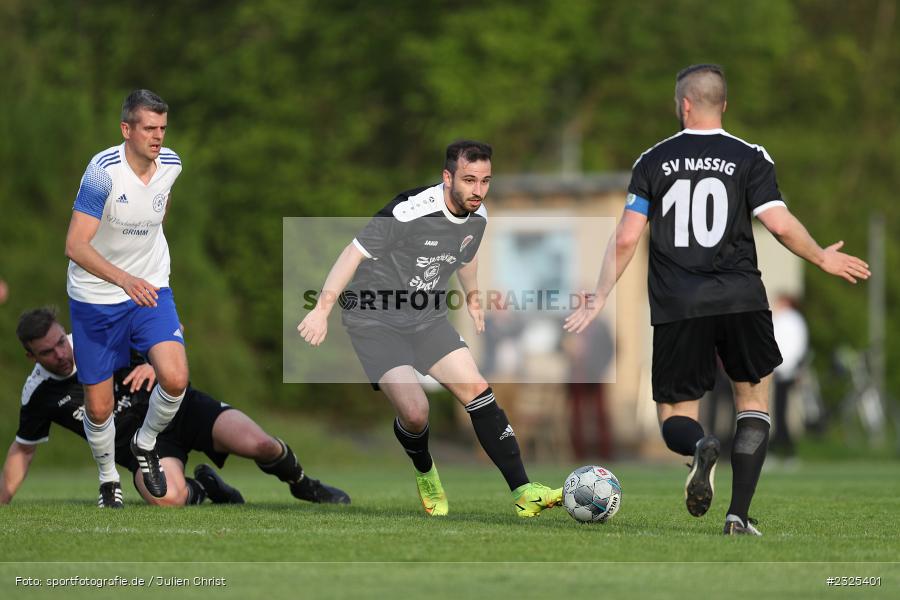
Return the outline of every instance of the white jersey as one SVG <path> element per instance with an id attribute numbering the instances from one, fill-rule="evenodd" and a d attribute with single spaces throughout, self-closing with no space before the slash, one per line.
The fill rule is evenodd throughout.
<path id="1" fill-rule="evenodd" d="M 180 158 L 173 150 L 163 147 L 156 161 L 157 169 L 149 183 L 145 185 L 131 169 L 125 158 L 124 143 L 97 154 L 90 162 L 81 181 L 73 209 L 95 217 L 101 222 L 91 244 L 106 260 L 135 277 L 142 278 L 157 287 L 169 287 L 170 256 L 162 225 L 171 189 L 182 168 Z M 68 269 L 67 289 L 69 297 L 75 300 L 96 304 L 114 304 L 129 300 L 128 295 L 119 287 L 93 275 L 71 260 Z"/>

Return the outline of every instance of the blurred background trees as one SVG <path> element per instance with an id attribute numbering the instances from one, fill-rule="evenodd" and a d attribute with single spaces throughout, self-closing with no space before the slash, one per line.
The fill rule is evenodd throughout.
<path id="1" fill-rule="evenodd" d="M 362 419 L 375 403 L 365 386 L 306 386 L 281 384 L 281 219 L 286 216 L 359 216 L 372 214 L 399 190 L 438 181 L 444 145 L 462 136 L 488 140 L 496 147 L 495 173 L 628 170 L 641 151 L 677 130 L 672 99 L 675 72 L 690 63 L 715 62 L 725 66 L 731 93 L 725 126 L 736 135 L 764 145 L 776 160 L 780 185 L 790 205 L 822 244 L 844 239 L 850 252 L 865 255 L 869 213 L 881 213 L 887 222 L 887 365 L 900 359 L 900 317 L 894 311 L 900 279 L 889 276 L 898 258 L 900 155 L 900 55 L 896 2 L 816 0 L 728 2 L 646 0 L 640 3 L 534 0 L 525 2 L 305 1 L 218 2 L 195 0 L 171 3 L 0 0 L 0 163 L 0 276 L 10 284 L 10 298 L 0 310 L 0 380 L 4 381 L 2 431 L 12 440 L 20 385 L 28 371 L 13 331 L 20 311 L 55 302 L 67 321 L 63 241 L 80 175 L 93 153 L 120 142 L 118 116 L 122 99 L 132 88 L 149 87 L 171 105 L 167 143 L 181 155 L 185 169 L 174 190 L 167 233 L 173 256 L 173 284 L 188 334 L 193 381 L 228 401 L 348 415 L 348 406 Z M 808 268 L 805 304 L 813 345 L 825 366 L 831 349 L 841 344 L 866 346 L 866 286 L 850 286 Z M 888 389 L 898 396 L 900 372 L 888 369 Z M 825 385 L 832 402 L 840 398 L 838 385 Z"/>

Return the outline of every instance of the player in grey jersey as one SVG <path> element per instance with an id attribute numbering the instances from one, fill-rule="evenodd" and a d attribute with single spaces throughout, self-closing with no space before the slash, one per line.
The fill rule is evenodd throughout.
<path id="1" fill-rule="evenodd" d="M 721 67 L 703 64 L 686 68 L 676 76 L 675 103 L 682 130 L 641 155 L 634 166 L 624 213 L 607 248 L 593 302 L 582 297 L 581 307 L 566 320 L 565 329 L 579 334 L 601 311 L 612 289 L 630 261 L 648 221 L 651 227 L 649 289 L 653 335 L 652 387 L 663 437 L 670 450 L 694 458 L 685 488 L 686 506 L 693 516 L 703 516 L 712 503 L 714 471 L 720 448 L 715 436 L 705 436 L 699 421 L 699 398 L 714 385 L 717 353 L 734 385 L 737 420 L 732 453 L 733 482 L 732 500 L 726 514 L 724 533 L 760 535 L 747 515 L 765 457 L 770 424 L 768 409 L 769 385 L 774 368 L 781 362 L 764 289 L 757 265 L 750 218 L 755 217 L 789 250 L 829 273 L 854 283 L 871 275 L 864 261 L 840 252 L 843 241 L 822 249 L 787 208 L 779 192 L 772 159 L 762 147 L 742 141 L 721 128 L 728 92 Z"/>
<path id="2" fill-rule="evenodd" d="M 430 374 L 458 399 L 470 416 L 479 442 L 503 475 L 512 493 L 514 509 L 519 517 L 532 517 L 559 503 L 563 492 L 528 480 L 513 429 L 494 398 L 493 390 L 481 375 L 466 344 L 447 319 L 446 305 L 439 304 L 452 274 L 456 273 L 467 297 L 468 310 L 479 333 L 484 329 L 484 313 L 477 300 L 477 252 L 487 220 L 483 202 L 491 182 L 491 146 L 479 142 L 459 141 L 447 147 L 441 183 L 400 194 L 374 217 L 338 258 L 327 277 L 318 303 L 297 327 L 300 335 L 315 347 L 325 340 L 329 313 L 345 288 L 357 295 L 342 317 L 356 352 L 371 383 L 385 393 L 397 412 L 393 432 L 413 462 L 419 495 L 426 513 L 431 516 L 447 515 L 448 502 L 428 446 L 428 400 L 415 372 Z M 367 296 L 371 301 L 368 308 L 362 302 Z"/>

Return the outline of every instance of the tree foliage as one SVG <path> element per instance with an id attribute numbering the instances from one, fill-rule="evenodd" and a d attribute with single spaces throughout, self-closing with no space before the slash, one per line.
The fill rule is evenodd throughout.
<path id="1" fill-rule="evenodd" d="M 185 162 L 166 228 L 173 255 L 173 284 L 188 333 L 193 376 L 202 386 L 240 402 L 262 401 L 320 407 L 322 397 L 346 401 L 363 396 L 363 387 L 281 385 L 281 218 L 288 216 L 357 216 L 371 214 L 398 190 L 436 181 L 445 144 L 460 137 L 484 138 L 496 145 L 495 173 L 557 171 L 566 136 L 580 141 L 583 171 L 627 170 L 639 152 L 676 130 L 671 99 L 675 72 L 689 63 L 716 62 L 725 65 L 731 94 L 725 125 L 735 134 L 765 145 L 776 160 L 781 186 L 793 208 L 822 243 L 845 239 L 850 252 L 865 254 L 868 214 L 878 210 L 895 232 L 900 210 L 892 195 L 898 189 L 900 65 L 895 2 L 817 0 L 726 2 L 648 0 L 640 3 L 535 0 L 518 2 L 202 1 L 164 3 L 0 0 L 2 87 L 0 120 L 2 276 L 11 284 L 11 299 L 0 311 L 0 373 L 12 397 L 25 371 L 13 333 L 16 316 L 30 306 L 53 302 L 65 307 L 63 241 L 74 195 L 86 162 L 96 151 L 119 142 L 117 115 L 122 98 L 134 87 L 156 90 L 170 105 L 168 142 Z M 806 301 L 815 345 L 822 351 L 843 343 L 866 344 L 865 286 L 852 287 L 809 268 Z M 900 356 L 900 336 L 888 335 L 888 364 Z M 888 274 L 898 258 L 898 241 L 889 240 Z M 892 277 L 887 283 L 892 307 L 900 284 Z M 889 314 L 889 334 L 900 328 L 897 314 Z M 900 372 L 889 379 L 894 391 L 900 390 Z"/>

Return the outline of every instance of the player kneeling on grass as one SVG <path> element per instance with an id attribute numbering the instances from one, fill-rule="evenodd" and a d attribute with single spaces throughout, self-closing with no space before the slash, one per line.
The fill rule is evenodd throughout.
<path id="1" fill-rule="evenodd" d="M 156 380 L 152 365 L 140 363 L 116 372 L 114 379 L 116 438 L 116 462 L 132 472 L 135 486 L 148 503 L 161 506 L 200 504 L 208 497 L 213 503 L 244 503 L 241 493 L 224 482 L 211 466 L 201 464 L 194 470 L 195 478 L 184 477 L 184 466 L 191 450 L 203 451 L 220 469 L 230 453 L 255 460 L 261 470 L 288 483 L 292 495 L 299 499 L 320 503 L 350 503 L 347 493 L 306 476 L 289 446 L 279 439 L 269 435 L 245 414 L 191 387 L 169 427 L 159 435 L 157 448 L 168 479 L 167 493 L 161 499 L 151 495 L 144 485 L 136 460 L 129 450 L 130 440 L 143 421 L 149 405 L 150 392 Z M 83 437 L 84 394 L 77 377 L 71 338 L 56 320 L 54 309 L 41 308 L 24 313 L 18 323 L 17 334 L 26 351 L 26 356 L 37 364 L 24 385 L 17 435 L 8 452 L 0 481 L 0 504 L 9 503 L 26 476 L 38 444 L 48 441 L 51 422 L 55 423 Z M 101 485 L 98 506 L 106 508 L 123 508 L 122 491 L 118 480 Z"/>
<path id="2" fill-rule="evenodd" d="M 448 502 L 429 450 L 428 401 L 415 372 L 428 373 L 456 397 L 470 416 L 478 441 L 503 475 L 512 493 L 514 509 L 519 517 L 532 517 L 562 502 L 562 492 L 528 480 L 514 431 L 485 379 L 481 375 L 465 341 L 448 321 L 448 283 L 455 272 L 466 294 L 467 307 L 478 334 L 484 331 L 484 313 L 477 299 L 477 253 L 488 219 L 483 203 L 491 181 L 491 146 L 479 142 L 461 141 L 448 145 L 441 183 L 402 192 L 386 205 L 342 252 L 329 273 L 316 306 L 297 327 L 300 334 L 310 345 L 319 346 L 327 336 L 328 318 L 336 300 L 342 296 L 342 319 L 361 364 L 374 388 L 383 391 L 397 411 L 393 432 L 413 462 L 419 495 L 428 516 L 447 515 Z"/>

